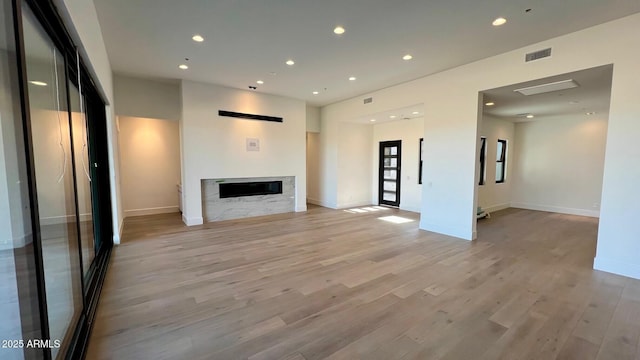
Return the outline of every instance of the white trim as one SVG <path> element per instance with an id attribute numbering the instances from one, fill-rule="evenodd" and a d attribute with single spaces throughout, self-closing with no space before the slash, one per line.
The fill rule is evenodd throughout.
<path id="1" fill-rule="evenodd" d="M 307 198 L 307 202 L 311 204 L 312 204 L 328 208 L 336 209 L 336 206 L 317 199 Z"/>
<path id="2" fill-rule="evenodd" d="M 443 226 L 440 224 L 427 223 L 420 221 L 420 229 L 445 235 L 458 238 L 462 240 L 471 241 L 475 238 L 473 232 L 466 229 L 455 228 L 447 226 Z"/>
<path id="3" fill-rule="evenodd" d="M 56 216 L 46 217 L 40 218 L 40 225 L 48 226 L 49 225 L 56 225 L 69 223 L 75 221 L 75 215 L 63 215 L 61 216 Z M 80 221 L 90 221 L 92 218 L 92 214 L 80 214 Z"/>
<path id="4" fill-rule="evenodd" d="M 523 203 L 511 203 L 511 207 L 530 210 L 551 212 L 558 213 L 573 215 L 584 216 L 598 218 L 600 217 L 600 210 L 588 210 L 582 209 L 561 207 L 555 206 L 542 205 Z"/>
<path id="5" fill-rule="evenodd" d="M 12 240 L 8 240 L 12 242 L 10 242 L 4 241 L 0 242 L 0 250 L 10 250 L 24 247 L 29 244 L 32 243 L 33 239 L 32 234 L 30 233 L 22 236 L 16 237 L 15 236 Z"/>
<path id="6" fill-rule="evenodd" d="M 360 207 L 364 207 L 375 206 L 369 201 L 363 201 L 359 202 L 356 202 L 344 204 L 337 206 L 336 209 L 346 209 Z"/>
<path id="7" fill-rule="evenodd" d="M 510 207 L 511 207 L 509 203 L 505 203 L 503 204 L 499 204 L 490 206 L 485 208 L 484 206 L 483 209 L 484 211 L 489 213 L 498 211 L 506 209 Z"/>
<path id="8" fill-rule="evenodd" d="M 166 207 L 145 208 L 141 209 L 125 210 L 125 218 L 135 216 L 153 215 L 156 214 L 174 213 L 179 212 L 179 206 L 170 206 Z"/>
<path id="9" fill-rule="evenodd" d="M 633 278 L 640 279 L 640 264 L 634 264 L 609 258 L 604 258 L 601 256 L 597 256 L 594 261 L 594 269 Z"/>
<path id="10" fill-rule="evenodd" d="M 202 225 L 204 222 L 202 217 L 187 218 L 183 212 L 182 218 L 183 222 L 188 226 Z"/>
<path id="11" fill-rule="evenodd" d="M 113 244 L 115 245 L 119 245 L 121 242 L 123 232 L 124 224 L 124 220 L 120 222 L 118 229 L 118 233 L 113 235 Z"/>

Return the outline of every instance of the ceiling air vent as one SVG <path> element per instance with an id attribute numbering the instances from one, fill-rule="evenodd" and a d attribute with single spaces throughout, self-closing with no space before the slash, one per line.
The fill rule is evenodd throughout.
<path id="1" fill-rule="evenodd" d="M 513 91 L 527 96 L 545 93 L 556 91 L 564 90 L 578 87 L 580 85 L 572 79 L 571 79 L 543 84 L 522 88 Z"/>
<path id="2" fill-rule="evenodd" d="M 373 98 L 371 97 L 367 98 L 365 98 L 363 102 L 365 103 L 363 104 L 368 104 L 373 102 Z"/>
<path id="3" fill-rule="evenodd" d="M 545 49 L 530 53 L 525 54 L 525 62 L 529 62 L 537 60 L 551 56 L 551 48 L 546 48 L 548 49 Z"/>

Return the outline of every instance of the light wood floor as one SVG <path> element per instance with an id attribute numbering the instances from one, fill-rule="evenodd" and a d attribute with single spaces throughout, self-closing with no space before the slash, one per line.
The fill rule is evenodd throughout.
<path id="1" fill-rule="evenodd" d="M 597 231 L 597 219 L 512 209 L 499 212 L 478 224 L 479 241 L 468 242 L 418 230 L 418 214 L 395 210 L 355 213 L 312 207 L 309 212 L 216 223 L 190 228 L 184 227 L 176 214 L 127 219 L 123 243 L 114 250 L 89 348 L 88 359 L 395 359 L 640 359 L 640 281 L 591 270 Z M 408 223 L 396 224 L 378 219 L 390 215 L 411 219 Z"/>

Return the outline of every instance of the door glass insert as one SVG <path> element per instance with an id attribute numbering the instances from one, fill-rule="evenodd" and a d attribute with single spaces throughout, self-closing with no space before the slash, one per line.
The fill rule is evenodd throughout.
<path id="1" fill-rule="evenodd" d="M 401 141 L 386 141 L 380 143 L 380 157 L 379 180 L 379 203 L 394 206 L 399 206 L 400 200 L 400 176 L 401 154 Z"/>

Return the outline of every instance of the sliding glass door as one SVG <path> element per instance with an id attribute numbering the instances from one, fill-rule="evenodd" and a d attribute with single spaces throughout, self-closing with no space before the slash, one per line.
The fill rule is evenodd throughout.
<path id="1" fill-rule="evenodd" d="M 33 140 L 33 149 L 40 229 L 49 334 L 52 340 L 58 340 L 62 346 L 69 344 L 83 308 L 81 261 L 79 254 L 78 211 L 74 159 L 74 150 L 69 115 L 65 57 L 37 21 L 30 9 L 26 5 L 23 9 L 23 25 L 25 60 L 27 77 L 31 135 Z M 53 359 L 65 347 L 59 348 L 54 346 L 51 350 Z"/>
<path id="2" fill-rule="evenodd" d="M 81 243 L 83 278 L 87 279 L 93 262 L 95 258 L 96 250 L 94 231 L 93 208 L 92 195 L 91 190 L 92 186 L 90 170 L 90 164 L 88 144 L 88 136 L 87 119 L 85 109 L 86 100 L 82 97 L 78 88 L 73 82 L 69 82 L 71 125 L 73 136 L 73 152 L 75 155 L 75 170 L 77 185 L 77 191 L 79 218 L 78 219 Z"/>
<path id="3" fill-rule="evenodd" d="M 5 339 L 44 340 L 38 348 L 20 349 L 7 353 L 0 349 L 0 359 L 48 359 L 81 358 L 85 349 L 112 247 L 112 228 L 107 123 L 105 104 L 81 59 L 51 0 L 1 0 L 0 19 L 6 30 L 0 26 L 0 156 L 0 250 L 0 303 L 12 303 L 0 316 L 7 328 L 0 324 L 0 334 Z"/>

